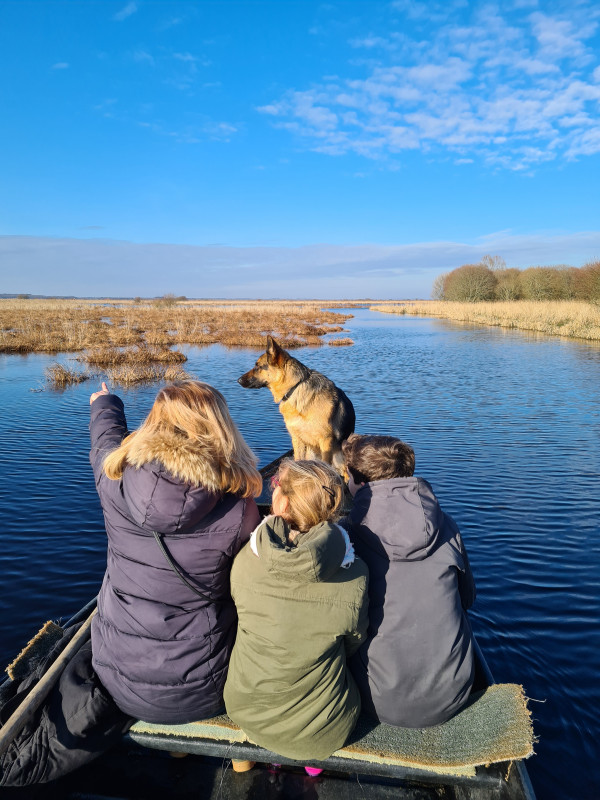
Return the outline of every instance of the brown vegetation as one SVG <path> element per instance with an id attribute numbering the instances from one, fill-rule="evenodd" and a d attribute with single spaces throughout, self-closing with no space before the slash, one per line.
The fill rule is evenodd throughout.
<path id="1" fill-rule="evenodd" d="M 590 303 L 600 304 L 600 261 L 593 261 L 578 269 L 569 265 L 547 266 L 535 266 L 522 270 L 515 268 L 507 268 L 504 260 L 497 256 L 485 256 L 480 263 L 464 265 L 450 272 L 439 275 L 434 280 L 431 295 L 433 299 L 457 302 L 479 302 L 491 300 L 501 301 L 518 300 L 546 301 L 557 300 L 580 300 Z"/>
<path id="2" fill-rule="evenodd" d="M 579 301 L 548 301 L 544 302 L 526 301 L 468 303 L 443 301 L 427 301 L 401 304 L 379 304 L 371 307 L 372 310 L 390 313 L 440 317 L 463 322 L 535 331 L 548 334 L 600 341 L 600 311 L 597 306 Z"/>
<path id="3" fill-rule="evenodd" d="M 346 346 L 350 346 L 354 344 L 353 340 L 347 337 L 346 338 L 342 338 L 329 340 L 328 345 L 336 347 Z"/>
<path id="4" fill-rule="evenodd" d="M 87 380 L 91 377 L 87 372 L 83 372 L 68 368 L 57 362 L 48 366 L 45 372 L 47 381 L 55 387 L 64 387 L 82 382 Z"/>
<path id="5" fill-rule="evenodd" d="M 291 302 L 259 301 L 254 302 L 178 301 L 175 305 L 158 307 L 144 302 L 131 302 L 26 299 L 22 300 L 0 300 L 0 352 L 11 353 L 36 352 L 73 352 L 90 351 L 90 357 L 97 358 L 99 352 L 106 348 L 158 347 L 163 352 L 178 344 L 206 344 L 221 343 L 229 346 L 264 347 L 267 334 L 271 334 L 287 348 L 322 344 L 322 335 L 343 331 L 342 325 L 352 314 L 325 311 L 315 302 Z M 129 349 L 130 357 L 138 359 L 139 351 Z"/>
<path id="6" fill-rule="evenodd" d="M 87 365 L 87 370 L 81 373 L 56 364 L 47 370 L 48 381 L 58 387 L 104 374 L 109 381 L 123 385 L 160 380 L 177 380 L 187 375 L 179 366 L 187 357 L 175 346 L 183 344 L 205 345 L 219 343 L 229 347 L 264 347 L 267 335 L 271 333 L 287 350 L 308 345 L 320 346 L 324 335 L 344 331 L 343 324 L 352 314 L 322 311 L 323 301 L 189 301 L 182 297 L 167 295 L 151 301 L 136 297 L 134 301 L 28 299 L 0 300 L 0 353 L 47 352 L 80 352 L 77 360 Z M 351 340 L 339 339 L 331 345 L 352 344 Z M 330 306 L 356 305 L 337 302 Z"/>
<path id="7" fill-rule="evenodd" d="M 191 379 L 195 378 L 179 366 L 167 366 L 159 364 L 145 364 L 125 364 L 113 367 L 106 370 L 106 376 L 110 384 L 117 384 L 123 386 L 128 386 L 143 383 L 152 383 L 158 381 L 163 381 L 170 382 Z"/>

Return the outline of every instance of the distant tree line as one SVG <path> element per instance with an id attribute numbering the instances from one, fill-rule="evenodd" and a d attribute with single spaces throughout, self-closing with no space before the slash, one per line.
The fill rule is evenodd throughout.
<path id="1" fill-rule="evenodd" d="M 432 299 L 465 302 L 527 300 L 539 301 L 550 300 L 580 300 L 600 304 L 600 261 L 592 261 L 579 268 L 567 265 L 549 266 L 535 266 L 524 269 L 508 268 L 502 257 L 486 255 L 479 263 L 465 265 L 436 277 L 432 290 Z"/>

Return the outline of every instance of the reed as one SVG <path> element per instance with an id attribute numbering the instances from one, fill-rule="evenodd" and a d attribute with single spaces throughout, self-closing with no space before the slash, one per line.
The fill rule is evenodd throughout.
<path id="1" fill-rule="evenodd" d="M 68 300 L 48 300 L 26 299 L 0 300 L 0 352 L 11 353 L 36 352 L 87 352 L 89 362 L 100 366 L 103 355 L 108 359 L 105 364 L 136 360 L 141 356 L 141 348 L 160 348 L 162 353 L 178 344 L 210 344 L 221 343 L 229 347 L 263 347 L 268 333 L 290 348 L 308 345 L 319 346 L 323 335 L 342 331 L 344 323 L 352 314 L 322 310 L 322 304 L 315 301 L 191 301 L 178 299 L 174 304 L 155 306 L 152 301 Z M 122 356 L 108 355 L 116 348 L 128 353 L 124 361 Z"/>
<path id="2" fill-rule="evenodd" d="M 536 331 L 546 334 L 590 340 L 600 340 L 600 310 L 597 306 L 581 301 L 523 301 L 462 303 L 446 301 L 424 301 L 422 302 L 406 302 L 401 305 L 390 303 L 372 305 L 369 309 L 389 313 L 440 317 L 460 322 Z"/>
<path id="3" fill-rule="evenodd" d="M 106 376 L 111 385 L 118 385 L 125 387 L 137 384 L 152 383 L 160 381 L 172 382 L 176 381 L 191 380 L 196 379 L 192 375 L 188 373 L 179 366 L 159 364 L 124 364 L 112 367 L 106 370 Z"/>
<path id="4" fill-rule="evenodd" d="M 83 382 L 91 378 L 88 373 L 69 368 L 57 362 L 55 362 L 45 369 L 46 381 L 53 386 L 59 388 Z"/>
<path id="5" fill-rule="evenodd" d="M 132 364 L 173 363 L 183 363 L 188 359 L 182 352 L 164 347 L 148 346 L 144 344 L 139 344 L 132 347 L 121 348 L 112 346 L 107 346 L 91 349 L 83 355 L 79 356 L 78 360 L 86 362 L 91 366 L 100 367 L 114 367 L 126 364 Z"/>

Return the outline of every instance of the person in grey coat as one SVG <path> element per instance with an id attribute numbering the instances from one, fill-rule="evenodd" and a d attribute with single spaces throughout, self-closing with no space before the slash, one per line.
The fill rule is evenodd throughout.
<path id="1" fill-rule="evenodd" d="M 104 389 L 91 395 L 91 460 L 108 536 L 107 567 L 91 632 L 94 670 L 120 709 L 131 717 L 161 724 L 180 724 L 214 716 L 224 710 L 222 694 L 237 627 L 237 615 L 230 591 L 230 570 L 234 558 L 260 520 L 254 497 L 260 493 L 263 484 L 253 455 L 231 418 L 223 395 L 206 383 L 186 381 L 161 388 L 146 420 L 134 433 L 128 433 L 122 400 Z"/>
<path id="2" fill-rule="evenodd" d="M 475 586 L 466 550 L 454 520 L 443 512 L 429 483 L 421 477 L 414 477 L 414 450 L 399 440 L 388 436 L 362 436 L 353 433 L 343 445 L 349 477 L 349 488 L 354 497 L 353 509 L 341 523 L 348 531 L 358 556 L 367 563 L 369 570 L 369 627 L 367 639 L 348 664 L 360 690 L 364 711 L 382 722 L 400 727 L 421 728 L 443 723 L 460 710 L 467 701 L 474 680 L 474 657 L 472 632 L 467 610 L 475 600 Z"/>

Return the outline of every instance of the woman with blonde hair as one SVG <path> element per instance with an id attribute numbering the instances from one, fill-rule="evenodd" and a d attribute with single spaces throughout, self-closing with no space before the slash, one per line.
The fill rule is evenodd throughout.
<path id="1" fill-rule="evenodd" d="M 325 759 L 344 744 L 358 717 L 361 705 L 358 690 L 346 666 L 346 658 L 357 650 L 367 633 L 367 567 L 354 553 L 347 533 L 336 523 L 345 493 L 341 477 L 331 466 L 322 462 L 284 460 L 273 482 L 272 516 L 266 518 L 251 535 L 250 541 L 236 557 L 231 574 L 232 595 L 237 608 L 239 624 L 224 694 L 227 712 L 255 744 L 289 758 L 311 761 Z M 307 766 L 308 774 L 317 774 L 320 770 Z M 240 770 L 252 766 L 252 762 L 236 766 Z"/>
<path id="2" fill-rule="evenodd" d="M 91 460 L 108 536 L 107 569 L 98 599 L 98 612 L 92 624 L 93 666 L 102 683 L 123 713 L 149 722 L 175 724 L 211 717 L 223 711 L 222 693 L 236 631 L 236 613 L 229 587 L 231 563 L 260 519 L 254 498 L 263 487 L 253 454 L 233 422 L 222 394 L 208 384 L 192 380 L 165 386 L 159 391 L 149 415 L 137 431 L 128 434 L 122 401 L 102 384 L 102 390 L 91 395 Z"/>

